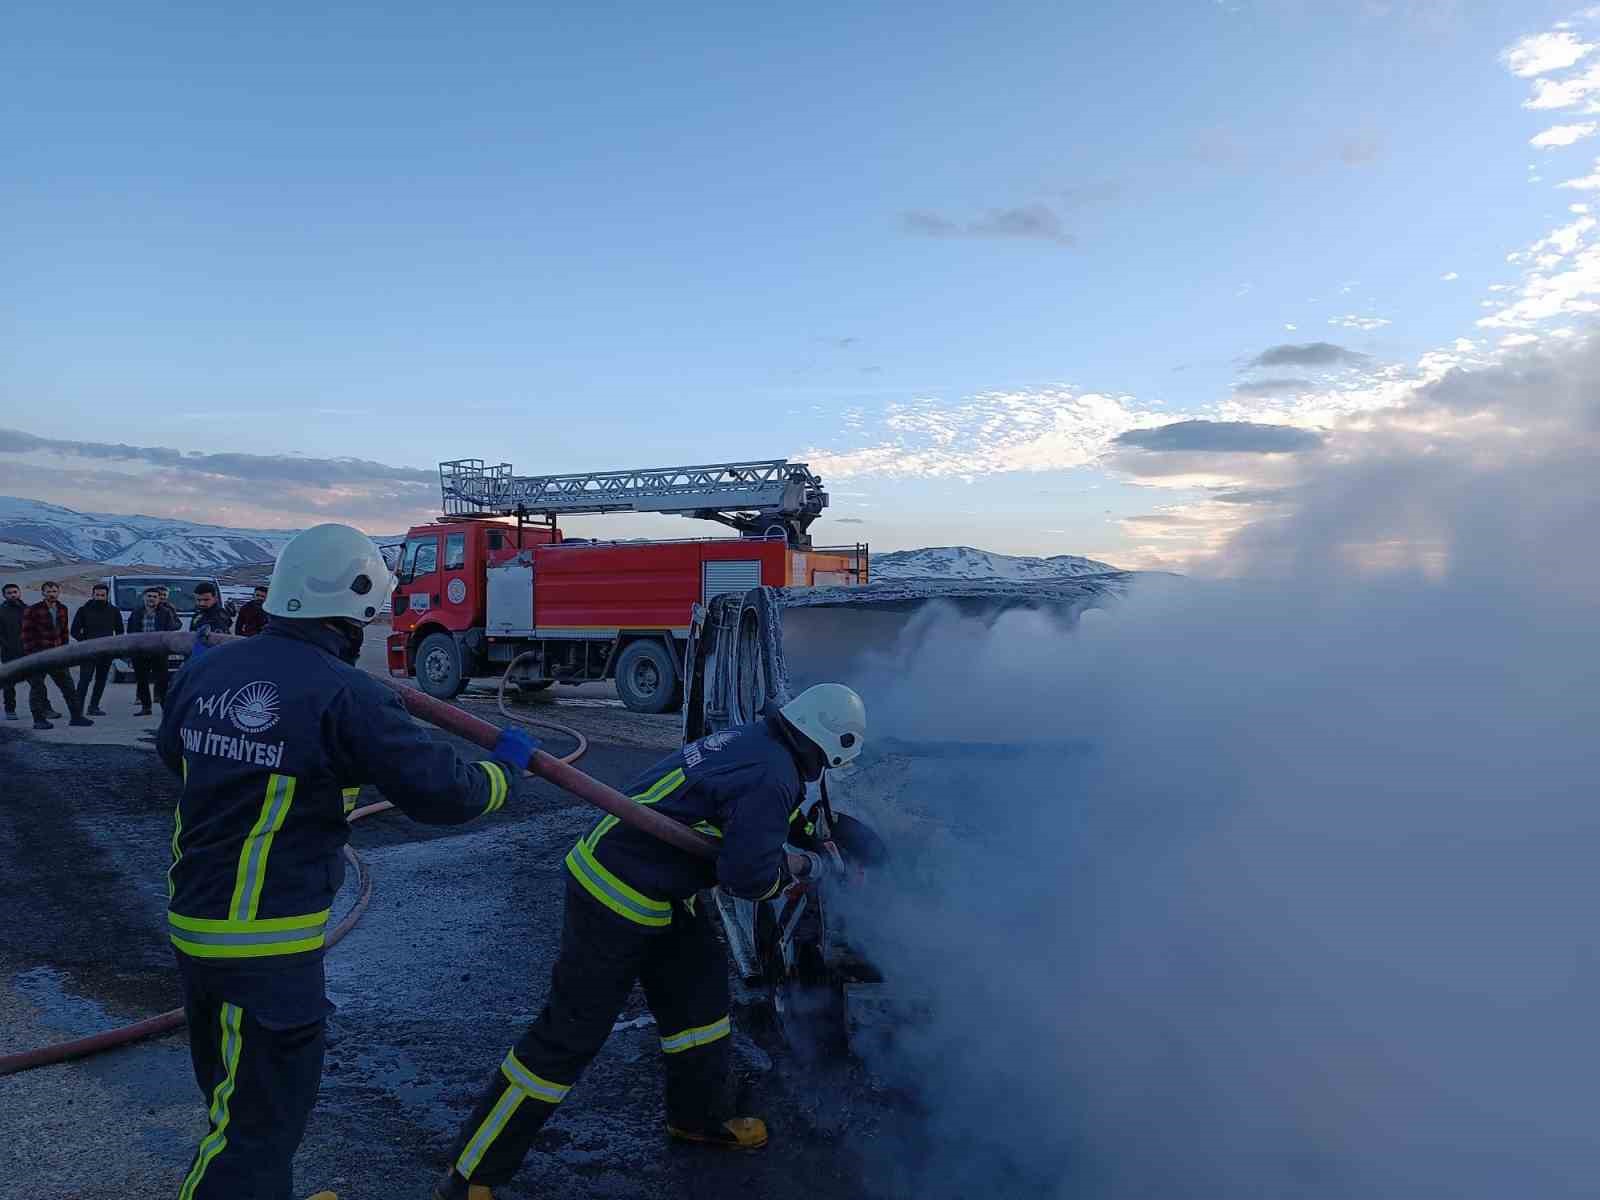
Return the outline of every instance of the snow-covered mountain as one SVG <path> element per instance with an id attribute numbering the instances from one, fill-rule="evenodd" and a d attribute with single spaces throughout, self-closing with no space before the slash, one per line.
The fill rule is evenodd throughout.
<path id="1" fill-rule="evenodd" d="M 27 499 L 0 497 L 0 566 L 26 567 L 52 561 L 142 565 L 180 570 L 217 570 L 242 564 L 272 561 L 294 531 L 240 530 L 165 518 L 82 513 L 60 506 Z"/>
<path id="2" fill-rule="evenodd" d="M 1074 555 L 1060 555 L 1047 558 L 1005 555 L 964 546 L 928 548 L 871 555 L 870 577 L 881 580 L 925 578 L 940 579 L 1035 581 L 1063 579 L 1115 572 L 1120 569 L 1106 563 Z"/>
<path id="3" fill-rule="evenodd" d="M 221 571 L 237 566 L 270 562 L 295 531 L 234 529 L 167 518 L 86 513 L 33 500 L 0 496 L 0 567 L 32 567 L 56 561 L 138 565 L 185 571 L 196 570 Z M 1083 577 L 1117 571 L 1109 564 L 1071 555 L 1042 558 L 1004 555 L 967 547 L 937 547 L 872 555 L 871 576 L 880 580 L 915 579 L 1037 581 Z M 391 555 L 403 537 L 375 535 L 374 540 Z"/>

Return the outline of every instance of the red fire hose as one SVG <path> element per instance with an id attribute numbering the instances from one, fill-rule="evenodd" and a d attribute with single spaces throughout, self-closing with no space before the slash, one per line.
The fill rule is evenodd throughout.
<path id="1" fill-rule="evenodd" d="M 707 858 L 716 857 L 716 844 L 687 827 L 634 801 L 571 765 L 587 745 L 581 734 L 571 731 L 579 740 L 579 749 L 562 758 L 537 750 L 527 765 L 530 772 L 616 816 L 620 820 L 690 853 Z M 0 684 L 11 683 L 48 670 L 103 658 L 151 655 L 190 655 L 197 637 L 204 636 L 209 646 L 237 640 L 229 635 L 168 632 L 126 635 L 77 643 L 34 654 L 0 665 Z M 88 1055 L 174 1030 L 185 1022 L 181 1007 L 111 1031 L 0 1057 L 0 1076 Z M 488 750 L 494 748 L 501 729 L 450 704 L 386 679 L 412 715 Z M 358 855 L 346 845 L 344 852 L 357 871 L 359 892 L 354 906 L 329 934 L 326 945 L 331 949 L 353 928 L 368 905 L 372 891 L 372 876 Z M 386 800 L 357 808 L 348 819 L 353 822 L 394 807 Z"/>

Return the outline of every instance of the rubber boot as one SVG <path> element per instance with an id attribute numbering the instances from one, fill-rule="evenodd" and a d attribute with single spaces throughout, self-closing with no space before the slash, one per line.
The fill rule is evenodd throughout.
<path id="1" fill-rule="evenodd" d="M 725 1149 L 744 1150 L 759 1149 L 767 1144 L 768 1132 L 762 1119 L 747 1117 L 729 1118 L 713 1129 L 703 1131 L 683 1129 L 668 1124 L 667 1131 L 672 1138 L 688 1142 L 710 1145 Z"/>
<path id="2" fill-rule="evenodd" d="M 491 1189 L 485 1185 L 468 1183 L 452 1167 L 435 1186 L 432 1193 L 432 1200 L 493 1200 Z"/>

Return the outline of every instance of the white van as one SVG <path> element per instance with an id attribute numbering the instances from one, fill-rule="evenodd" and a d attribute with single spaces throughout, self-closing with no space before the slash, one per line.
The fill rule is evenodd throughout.
<path id="1" fill-rule="evenodd" d="M 125 622 L 130 615 L 144 606 L 143 593 L 150 586 L 165 586 L 169 592 L 169 601 L 177 611 L 181 628 L 187 628 L 189 618 L 196 612 L 195 587 L 203 582 L 221 588 L 216 577 L 190 575 L 132 574 L 107 576 L 100 580 L 110 591 L 110 601 L 122 612 Z M 133 665 L 126 659 L 116 659 L 113 666 L 114 682 L 124 682 L 134 679 Z M 168 664 L 174 669 L 182 664 L 182 658 L 174 657 Z"/>

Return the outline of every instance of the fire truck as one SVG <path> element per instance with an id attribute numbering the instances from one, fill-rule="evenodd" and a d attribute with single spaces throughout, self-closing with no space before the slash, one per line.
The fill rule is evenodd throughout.
<path id="1" fill-rule="evenodd" d="M 567 475 L 517 476 L 510 465 L 466 459 L 440 463 L 443 516 L 409 531 L 398 557 L 387 658 L 391 675 L 416 677 L 422 690 L 440 698 L 454 698 L 474 676 L 507 676 L 523 690 L 611 679 L 627 708 L 656 714 L 681 706 L 685 648 L 694 609 L 717 595 L 764 586 L 793 587 L 863 584 L 869 575 L 867 546 L 814 548 L 808 530 L 829 502 L 821 480 L 804 464 L 784 459 Z M 738 531 L 738 536 L 625 542 L 566 538 L 557 522 L 561 517 L 615 512 L 666 513 L 720 522 Z"/>

